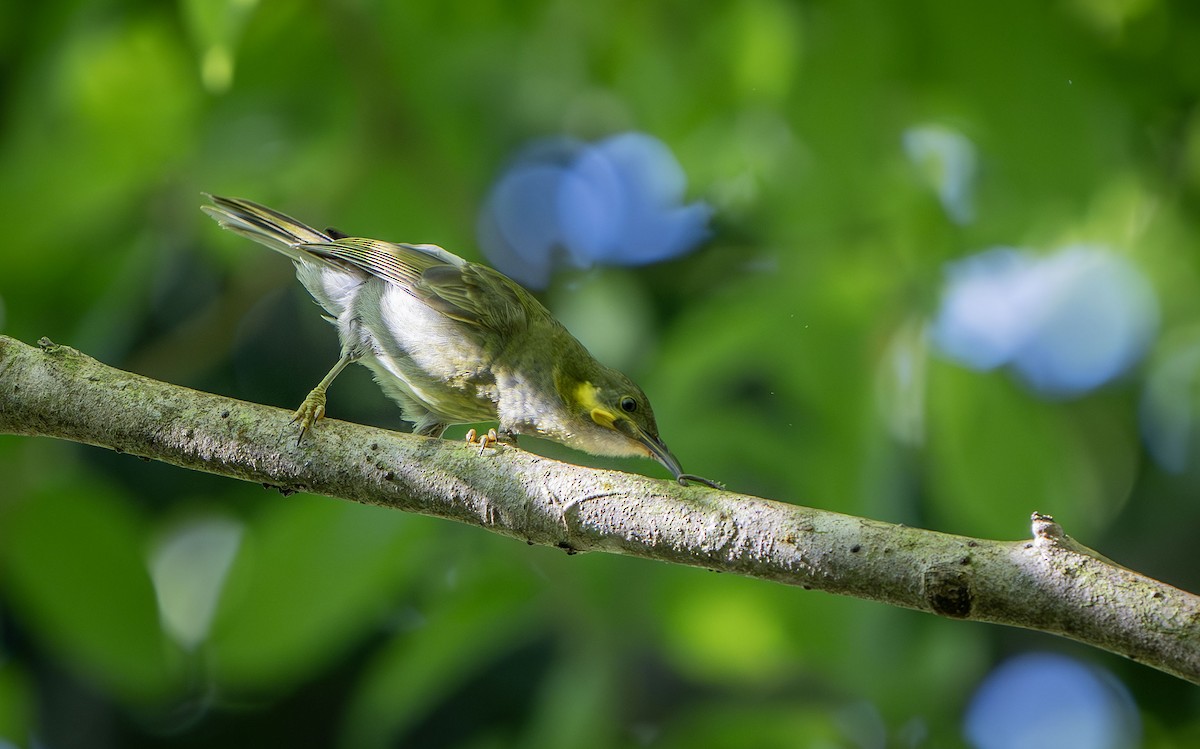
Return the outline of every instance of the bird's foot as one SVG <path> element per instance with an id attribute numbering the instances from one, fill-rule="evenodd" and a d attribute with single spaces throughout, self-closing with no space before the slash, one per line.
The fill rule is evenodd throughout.
<path id="1" fill-rule="evenodd" d="M 489 447 L 493 447 L 501 441 L 496 429 L 492 428 L 485 434 L 479 434 L 476 429 L 470 428 L 466 434 L 466 441 L 470 446 L 478 443 L 480 447 L 479 454 L 483 455 L 484 451 Z"/>
<path id="2" fill-rule="evenodd" d="M 311 391 L 294 414 L 290 424 L 300 424 L 300 430 L 297 439 L 298 446 L 306 432 L 310 431 L 316 421 L 324 417 L 327 397 L 324 388 L 318 387 Z"/>

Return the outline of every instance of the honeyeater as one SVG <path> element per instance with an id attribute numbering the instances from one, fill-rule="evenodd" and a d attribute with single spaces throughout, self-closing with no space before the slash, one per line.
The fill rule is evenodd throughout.
<path id="1" fill-rule="evenodd" d="M 319 231 L 281 213 L 248 200 L 205 195 L 212 203 L 202 208 L 223 227 L 286 255 L 295 265 L 298 278 L 336 328 L 341 346 L 340 358 L 294 413 L 300 439 L 325 413 L 327 387 L 353 361 L 368 367 L 387 396 L 397 402 L 416 434 L 439 438 L 452 423 L 499 422 L 481 441 L 484 447 L 498 439 L 514 443 L 517 435 L 535 435 L 596 455 L 653 457 L 684 485 L 690 480 L 717 487 L 713 482 L 686 473 L 661 439 L 651 406 L 644 392 L 624 374 L 597 361 L 531 293 L 495 269 L 463 259 L 435 245 L 399 243 L 347 236 L 333 229 Z"/>

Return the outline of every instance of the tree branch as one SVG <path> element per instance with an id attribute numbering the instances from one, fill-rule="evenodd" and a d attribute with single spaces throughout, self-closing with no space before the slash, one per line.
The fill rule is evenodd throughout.
<path id="1" fill-rule="evenodd" d="M 484 454 L 462 443 L 425 438 L 327 419 L 299 446 L 278 436 L 290 412 L 171 385 L 110 368 L 68 347 L 42 340 L 38 349 L 0 335 L 0 433 L 55 437 L 113 449 L 187 468 L 260 483 L 288 492 L 303 491 L 455 520 L 526 541 L 576 551 L 606 551 L 722 571 L 886 603 L 958 619 L 991 622 L 1057 634 L 1125 656 L 1200 685 L 1200 598 L 1122 567 L 1068 538 L 1050 517 L 1034 515 L 1034 539 L 1018 543 L 980 540 L 890 524 L 747 496 L 565 464 L 507 447 Z"/>

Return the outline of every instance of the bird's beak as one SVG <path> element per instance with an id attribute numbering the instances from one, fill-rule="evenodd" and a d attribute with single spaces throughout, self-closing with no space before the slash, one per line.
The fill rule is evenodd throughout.
<path id="1" fill-rule="evenodd" d="M 650 455 L 668 469 L 679 485 L 688 486 L 690 482 L 696 482 L 717 490 L 725 490 L 724 484 L 691 474 L 684 473 L 679 463 L 666 446 L 657 436 L 647 432 L 630 419 L 615 416 L 604 408 L 594 408 L 591 413 L 592 420 L 596 423 L 619 432 L 630 438 L 644 447 Z"/>
<path id="2" fill-rule="evenodd" d="M 667 447 L 658 437 L 643 430 L 633 420 L 618 418 L 613 423 L 614 428 L 644 446 L 650 452 L 651 456 L 669 470 L 675 479 L 679 480 L 683 472 L 678 460 L 673 456 Z"/>

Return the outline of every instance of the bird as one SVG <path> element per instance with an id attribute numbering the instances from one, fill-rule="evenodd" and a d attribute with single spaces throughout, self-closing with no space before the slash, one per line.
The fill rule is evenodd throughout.
<path id="1" fill-rule="evenodd" d="M 338 331 L 341 356 L 295 412 L 291 423 L 299 425 L 297 445 L 325 414 L 328 387 L 346 367 L 355 362 L 369 369 L 385 395 L 396 402 L 415 434 L 437 438 L 452 424 L 498 422 L 479 441 L 481 452 L 497 443 L 515 444 L 519 435 L 533 435 L 594 455 L 650 457 L 663 465 L 682 486 L 692 481 L 718 489 L 723 485 L 685 472 L 661 438 L 648 397 L 628 376 L 599 362 L 528 290 L 493 268 L 464 259 L 436 245 L 399 243 L 351 236 L 334 229 L 319 230 L 254 201 L 202 193 L 209 203 L 201 208 L 222 227 L 287 256 L 294 264 L 298 279 Z M 477 438 L 472 428 L 467 441 Z"/>

